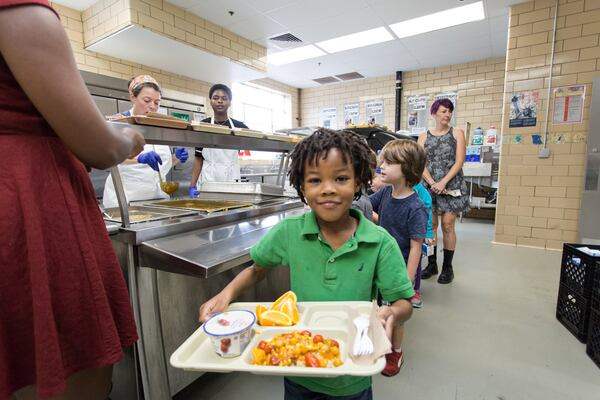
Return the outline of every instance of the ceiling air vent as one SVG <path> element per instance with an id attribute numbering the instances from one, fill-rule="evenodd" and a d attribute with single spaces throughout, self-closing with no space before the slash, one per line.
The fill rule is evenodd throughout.
<path id="1" fill-rule="evenodd" d="M 288 33 L 283 34 L 276 36 L 268 38 L 268 47 L 272 48 L 281 49 L 288 49 L 299 46 L 299 45 L 303 44 L 302 40 L 292 34 L 288 32 Z"/>
<path id="2" fill-rule="evenodd" d="M 336 77 L 343 81 L 345 81 L 357 79 L 364 78 L 364 76 L 357 72 L 349 72 L 351 73 L 346 73 L 338 75 L 336 75 Z"/>
<path id="3" fill-rule="evenodd" d="M 326 76 L 328 77 L 324 77 L 315 79 L 312 80 L 322 85 L 339 82 L 340 81 L 336 78 L 332 76 Z"/>

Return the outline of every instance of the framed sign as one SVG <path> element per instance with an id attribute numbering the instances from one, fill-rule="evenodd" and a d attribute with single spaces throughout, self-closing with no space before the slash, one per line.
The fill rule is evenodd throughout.
<path id="1" fill-rule="evenodd" d="M 320 116 L 320 126 L 330 129 L 337 129 L 337 111 L 336 107 L 326 107 L 321 109 Z"/>
<path id="2" fill-rule="evenodd" d="M 370 101 L 366 103 L 366 111 L 367 123 L 370 125 L 384 125 L 384 104 L 383 100 L 376 100 L 374 101 Z"/>
<path id="3" fill-rule="evenodd" d="M 419 133 L 427 129 L 427 123 L 428 113 L 427 104 L 428 96 L 410 96 L 407 100 L 407 129 L 412 133 Z"/>
<path id="4" fill-rule="evenodd" d="M 581 85 L 579 86 L 568 86 L 555 88 L 554 93 L 553 124 L 558 124 L 581 123 L 583 119 L 583 113 L 585 97 L 585 85 Z"/>
<path id="5" fill-rule="evenodd" d="M 351 104 L 345 104 L 344 107 L 344 125 L 346 126 L 353 125 L 357 125 L 359 122 L 359 103 L 353 103 Z"/>
<path id="6" fill-rule="evenodd" d="M 509 128 L 518 127 L 529 127 L 537 125 L 537 107 L 539 99 L 539 91 L 525 91 L 523 92 L 514 93 L 511 99 L 511 106 L 509 124 Z"/>

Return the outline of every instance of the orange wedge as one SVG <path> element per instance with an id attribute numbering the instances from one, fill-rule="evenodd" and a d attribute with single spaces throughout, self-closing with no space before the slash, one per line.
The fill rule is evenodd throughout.
<path id="1" fill-rule="evenodd" d="M 288 315 L 291 319 L 293 323 L 294 324 L 298 323 L 299 319 L 299 315 L 297 306 L 296 302 L 291 301 L 291 299 L 287 299 L 289 300 L 281 304 L 280 311 Z"/>
<path id="2" fill-rule="evenodd" d="M 267 308 L 263 305 L 258 304 L 256 308 L 256 316 L 259 321 L 260 321 L 261 316 L 263 312 L 267 310 Z"/>
<path id="3" fill-rule="evenodd" d="M 292 318 L 288 315 L 280 311 L 270 309 L 261 313 L 261 316 L 259 320 L 260 325 L 265 326 L 289 326 L 293 325 Z"/>
<path id="4" fill-rule="evenodd" d="M 294 303 L 297 302 L 297 298 L 296 294 L 292 291 L 288 291 L 281 296 L 275 301 L 271 307 L 272 310 L 279 310 L 280 308 L 280 304 L 287 300 L 287 299 L 291 299 Z"/>

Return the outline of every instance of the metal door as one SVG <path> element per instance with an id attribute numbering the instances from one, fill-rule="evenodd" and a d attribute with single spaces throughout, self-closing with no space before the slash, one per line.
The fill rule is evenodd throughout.
<path id="1" fill-rule="evenodd" d="M 579 235 L 581 243 L 594 244 L 600 244 L 600 166 L 600 77 L 593 80 L 590 110 L 589 114 L 590 118 L 587 140 L 587 155 L 584 186 L 582 196 L 579 227 Z"/>

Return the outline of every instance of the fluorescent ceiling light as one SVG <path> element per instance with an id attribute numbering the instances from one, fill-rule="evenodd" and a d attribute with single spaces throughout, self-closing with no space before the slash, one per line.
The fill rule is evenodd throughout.
<path id="1" fill-rule="evenodd" d="M 327 54 L 321 50 L 313 45 L 308 45 L 306 46 L 300 47 L 289 50 L 278 52 L 273 54 L 269 54 L 267 59 L 269 64 L 278 65 L 286 64 L 307 59 L 318 57 Z"/>
<path id="2" fill-rule="evenodd" d="M 388 41 L 395 39 L 394 38 L 385 27 L 380 27 L 373 29 L 364 31 L 335 38 L 317 43 L 315 44 L 329 53 L 334 53 L 375 44 Z"/>
<path id="3" fill-rule="evenodd" d="M 435 13 L 412 19 L 393 24 L 389 26 L 398 38 L 403 38 L 413 36 L 427 32 L 433 31 L 459 25 L 466 23 L 485 19 L 485 13 L 482 0 L 479 2 Z"/>

